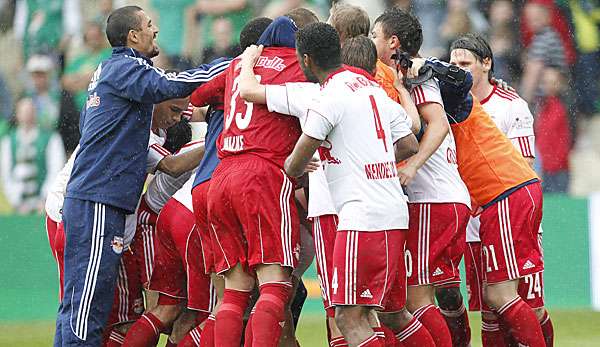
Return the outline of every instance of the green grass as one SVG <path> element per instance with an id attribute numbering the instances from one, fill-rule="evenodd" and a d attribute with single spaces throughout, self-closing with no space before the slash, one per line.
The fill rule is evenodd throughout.
<path id="1" fill-rule="evenodd" d="M 551 314 L 555 329 L 555 347 L 585 347 L 600 346 L 600 312 L 555 310 Z M 17 346 L 28 347 L 47 346 L 51 345 L 54 329 L 54 323 L 45 321 L 41 322 L 32 321 L 30 322 L 0 324 L 0 346 Z M 325 319 L 321 316 L 311 313 L 302 316 L 297 333 L 298 338 L 302 346 L 318 347 L 326 346 L 326 334 L 323 323 Z M 472 343 L 473 347 L 481 346 L 478 328 L 480 323 L 477 315 L 471 315 L 471 325 L 473 334 Z"/>

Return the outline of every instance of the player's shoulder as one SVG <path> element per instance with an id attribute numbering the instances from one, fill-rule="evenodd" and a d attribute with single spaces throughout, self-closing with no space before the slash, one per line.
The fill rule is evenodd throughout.
<path id="1" fill-rule="evenodd" d="M 516 91 L 507 90 L 505 89 L 499 88 L 495 85 L 491 95 L 495 100 L 497 102 L 503 102 L 508 104 L 525 102 L 524 101 L 519 95 Z"/>

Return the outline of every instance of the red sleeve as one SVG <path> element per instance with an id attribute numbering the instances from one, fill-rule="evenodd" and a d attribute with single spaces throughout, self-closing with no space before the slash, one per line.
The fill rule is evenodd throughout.
<path id="1" fill-rule="evenodd" d="M 226 76 L 228 69 L 226 69 L 208 82 L 199 87 L 193 92 L 191 96 L 190 101 L 194 106 L 199 107 L 210 105 L 223 104 L 224 96 L 225 84 Z"/>

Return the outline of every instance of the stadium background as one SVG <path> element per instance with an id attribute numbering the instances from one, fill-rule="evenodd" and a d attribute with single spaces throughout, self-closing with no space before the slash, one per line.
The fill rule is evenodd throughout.
<path id="1" fill-rule="evenodd" d="M 600 8 L 597 1 L 443 1 L 439 0 L 361 1 L 352 1 L 366 5 L 374 17 L 390 3 L 408 6 L 423 20 L 426 52 L 442 56 L 447 48 L 447 42 L 437 36 L 451 37 L 470 30 L 486 32 L 494 44 L 494 35 L 503 33 L 493 14 L 498 3 L 510 3 L 514 12 L 509 21 L 515 30 L 495 40 L 501 41 L 511 35 L 509 42 L 513 51 L 525 50 L 524 33 L 518 30 L 523 8 L 527 2 L 539 3 L 557 10 L 564 15 L 571 42 L 563 42 L 565 54 L 574 53 L 574 59 L 566 69 L 566 87 L 559 95 L 566 107 L 568 133 L 572 136 L 567 157 L 567 185 L 558 187 L 558 193 L 545 194 L 543 226 L 546 268 L 545 275 L 546 299 L 555 324 L 557 346 L 600 346 L 600 313 L 593 310 L 600 311 L 600 194 L 593 193 L 600 190 L 600 118 L 597 113 L 598 94 L 592 94 L 591 108 L 580 105 L 582 89 L 590 86 L 578 84 L 578 65 L 590 68 L 583 73 L 599 76 L 600 42 L 598 28 Z M 53 322 L 57 306 L 57 282 L 56 265 L 49 251 L 43 216 L 30 210 L 24 213 L 5 198 L 0 188 L 0 346 L 49 346 L 53 333 Z M 172 61 L 158 64 L 182 65 L 199 63 L 211 55 L 232 48 L 213 44 L 224 38 L 231 46 L 235 45 L 235 30 L 254 14 L 274 16 L 289 8 L 300 5 L 310 5 L 325 20 L 330 3 L 325 0 L 240 0 L 242 10 L 213 17 L 196 12 L 192 25 L 197 35 L 189 47 L 179 47 L 180 51 L 171 54 Z M 16 46 L 25 49 L 29 42 L 15 39 L 14 29 L 5 18 L 19 1 L 0 0 L 0 79 L 4 80 L 12 100 L 0 99 L 0 142 L 15 124 L 13 117 L 15 103 L 30 89 L 28 61 Z M 165 12 L 216 1 L 192 0 L 90 1 L 81 0 L 53 1 L 53 3 L 78 3 L 81 35 L 87 22 L 102 17 L 102 7 L 109 3 L 115 6 L 134 3 L 148 9 L 161 28 L 159 37 L 173 34 L 171 28 L 160 21 Z M 322 308 L 314 267 L 304 277 L 310 293 L 298 330 L 299 341 L 306 346 L 323 346 L 325 339 Z M 87 48 L 76 36 L 66 48 L 62 47 L 47 53 L 56 62 L 63 60 L 68 65 L 69 59 Z M 518 88 L 520 72 L 526 68 L 526 59 L 506 63 L 506 74 L 499 76 Z M 73 140 L 63 116 L 57 128 L 67 148 Z M 582 30 L 580 11 L 583 7 L 592 19 L 592 29 Z M 472 315 L 473 345 L 479 346 L 478 316 Z M 63 72 L 56 64 L 47 71 L 58 82 Z M 540 117 L 540 99 L 529 102 L 536 117 Z M 580 38 L 596 36 L 595 46 Z M 554 134 L 555 128 L 541 128 L 542 134 Z M 560 32 L 560 25 L 553 21 L 551 26 Z M 589 62 L 590 49 L 597 60 Z M 538 171 L 544 171 L 544 165 L 538 162 Z M 224 16 L 229 22 L 213 20 Z M 186 56 L 182 61 L 175 61 L 178 56 Z M 26 0 L 31 5 L 37 1 Z M 544 151 L 555 149 L 537 148 Z"/>

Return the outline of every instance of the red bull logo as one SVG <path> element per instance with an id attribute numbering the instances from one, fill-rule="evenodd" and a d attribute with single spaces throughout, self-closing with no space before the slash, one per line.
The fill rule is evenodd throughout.
<path id="1" fill-rule="evenodd" d="M 319 156 L 321 161 L 324 161 L 329 164 L 341 164 L 341 161 L 337 158 L 333 157 L 331 153 L 332 145 L 328 140 L 325 140 L 318 149 Z"/>

